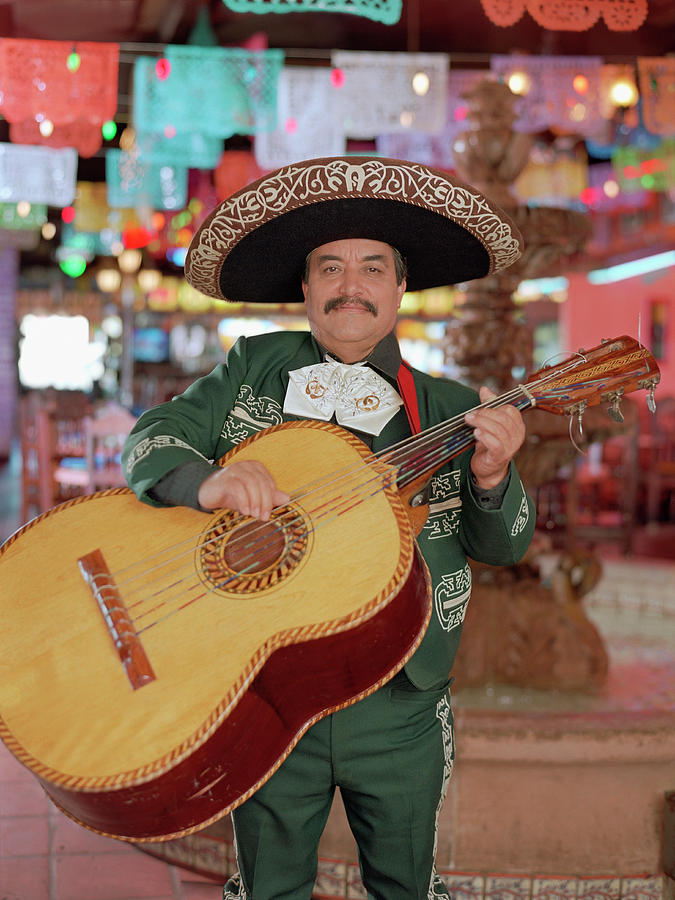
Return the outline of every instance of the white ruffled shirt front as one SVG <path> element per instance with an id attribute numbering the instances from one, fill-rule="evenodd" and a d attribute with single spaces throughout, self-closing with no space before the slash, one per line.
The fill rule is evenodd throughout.
<path id="1" fill-rule="evenodd" d="M 363 364 L 344 364 L 334 360 L 329 360 L 289 372 L 289 381 L 283 408 L 285 413 L 329 421 L 335 413 L 337 424 L 377 436 L 397 412 L 403 401 L 395 389 L 371 368 Z"/>

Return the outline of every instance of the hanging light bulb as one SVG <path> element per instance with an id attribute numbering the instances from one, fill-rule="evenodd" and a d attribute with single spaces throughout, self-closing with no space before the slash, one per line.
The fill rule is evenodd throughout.
<path id="1" fill-rule="evenodd" d="M 26 218 L 29 214 L 31 210 L 31 204 L 26 200 L 17 202 L 16 209 L 17 215 L 21 218 Z"/>
<path id="2" fill-rule="evenodd" d="M 119 144 L 121 149 L 128 153 L 133 149 L 135 142 L 135 129 L 131 126 L 125 127 L 120 136 Z"/>
<path id="3" fill-rule="evenodd" d="M 54 123 L 50 119 L 46 118 L 39 123 L 39 130 L 42 136 L 47 137 L 51 136 L 54 130 Z"/>
<path id="4" fill-rule="evenodd" d="M 116 136 L 117 130 L 117 125 L 112 119 L 103 123 L 102 128 L 102 135 L 105 140 L 112 140 Z"/>
<path id="5" fill-rule="evenodd" d="M 412 87 L 416 95 L 423 96 L 427 94 L 430 88 L 430 79 L 426 72 L 422 71 L 417 71 L 412 79 Z"/>
<path id="6" fill-rule="evenodd" d="M 577 74 L 573 80 L 573 87 L 577 94 L 583 95 L 588 92 L 589 86 L 588 78 L 582 74 Z"/>
<path id="7" fill-rule="evenodd" d="M 55 237 L 56 231 L 56 227 L 54 223 L 50 222 L 45 222 L 42 226 L 41 232 L 42 236 L 45 240 L 51 240 Z"/>
<path id="8" fill-rule="evenodd" d="M 139 286 L 144 293 L 149 293 L 157 289 L 161 285 L 162 277 L 161 272 L 156 269 L 141 269 L 138 273 L 137 278 Z"/>
<path id="9" fill-rule="evenodd" d="M 519 95 L 527 95 L 531 88 L 531 80 L 529 76 L 526 72 L 518 70 L 511 73 L 508 79 L 508 85 L 512 93 Z"/>
<path id="10" fill-rule="evenodd" d="M 610 100 L 614 106 L 626 108 L 635 106 L 639 98 L 638 91 L 635 82 L 630 76 L 622 75 L 613 82 L 609 91 Z"/>
<path id="11" fill-rule="evenodd" d="M 139 269 L 142 262 L 142 253 L 137 249 L 125 249 L 118 257 L 118 265 L 121 271 L 126 274 L 133 274 Z"/>
<path id="12" fill-rule="evenodd" d="M 163 57 L 156 61 L 155 66 L 155 72 L 158 79 L 164 81 L 169 77 L 171 70 L 171 64 L 169 60 Z"/>
<path id="13" fill-rule="evenodd" d="M 98 288 L 104 293 L 115 293 L 119 288 L 121 284 L 121 273 L 117 268 L 107 267 L 102 267 L 96 271 L 95 278 Z"/>
<path id="14" fill-rule="evenodd" d="M 72 52 L 68 55 L 66 63 L 68 70 L 72 72 L 76 72 L 79 68 L 81 64 L 81 58 L 77 51 L 74 45 Z"/>
<path id="15" fill-rule="evenodd" d="M 333 87 L 337 88 L 341 88 L 345 83 L 346 77 L 344 70 L 337 68 L 332 68 L 330 76 L 330 80 Z"/>

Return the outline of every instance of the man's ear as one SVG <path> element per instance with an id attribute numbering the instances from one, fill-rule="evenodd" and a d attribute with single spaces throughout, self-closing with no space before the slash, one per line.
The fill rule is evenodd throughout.
<path id="1" fill-rule="evenodd" d="M 401 283 L 398 287 L 398 301 L 397 308 L 400 308 L 403 296 L 407 289 L 407 282 L 405 278 L 403 278 Z"/>
<path id="2" fill-rule="evenodd" d="M 307 283 L 303 279 L 301 283 L 302 290 L 304 299 L 305 304 L 307 300 L 308 287 Z"/>

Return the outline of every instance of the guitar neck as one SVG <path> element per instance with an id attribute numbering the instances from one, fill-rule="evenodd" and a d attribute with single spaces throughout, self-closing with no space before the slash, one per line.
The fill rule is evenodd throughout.
<path id="1" fill-rule="evenodd" d="M 429 429 L 398 445 L 384 456 L 383 461 L 398 468 L 397 487 L 402 488 L 426 475 L 431 475 L 447 462 L 475 445 L 474 429 L 465 422 L 464 413 Z M 523 411 L 535 405 L 534 398 L 521 386 L 516 389 L 494 398 L 474 408 L 476 410 L 512 405 Z"/>

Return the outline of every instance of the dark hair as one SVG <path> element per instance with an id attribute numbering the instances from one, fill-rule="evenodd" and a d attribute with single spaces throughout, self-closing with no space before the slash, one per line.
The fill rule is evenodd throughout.
<path id="1" fill-rule="evenodd" d="M 407 275 L 407 266 L 406 261 L 402 254 L 395 247 L 391 246 L 395 267 L 395 273 L 397 284 L 401 284 L 404 279 Z M 307 283 L 309 275 L 311 257 L 314 251 L 313 249 L 306 257 L 302 278 L 303 283 Z"/>

